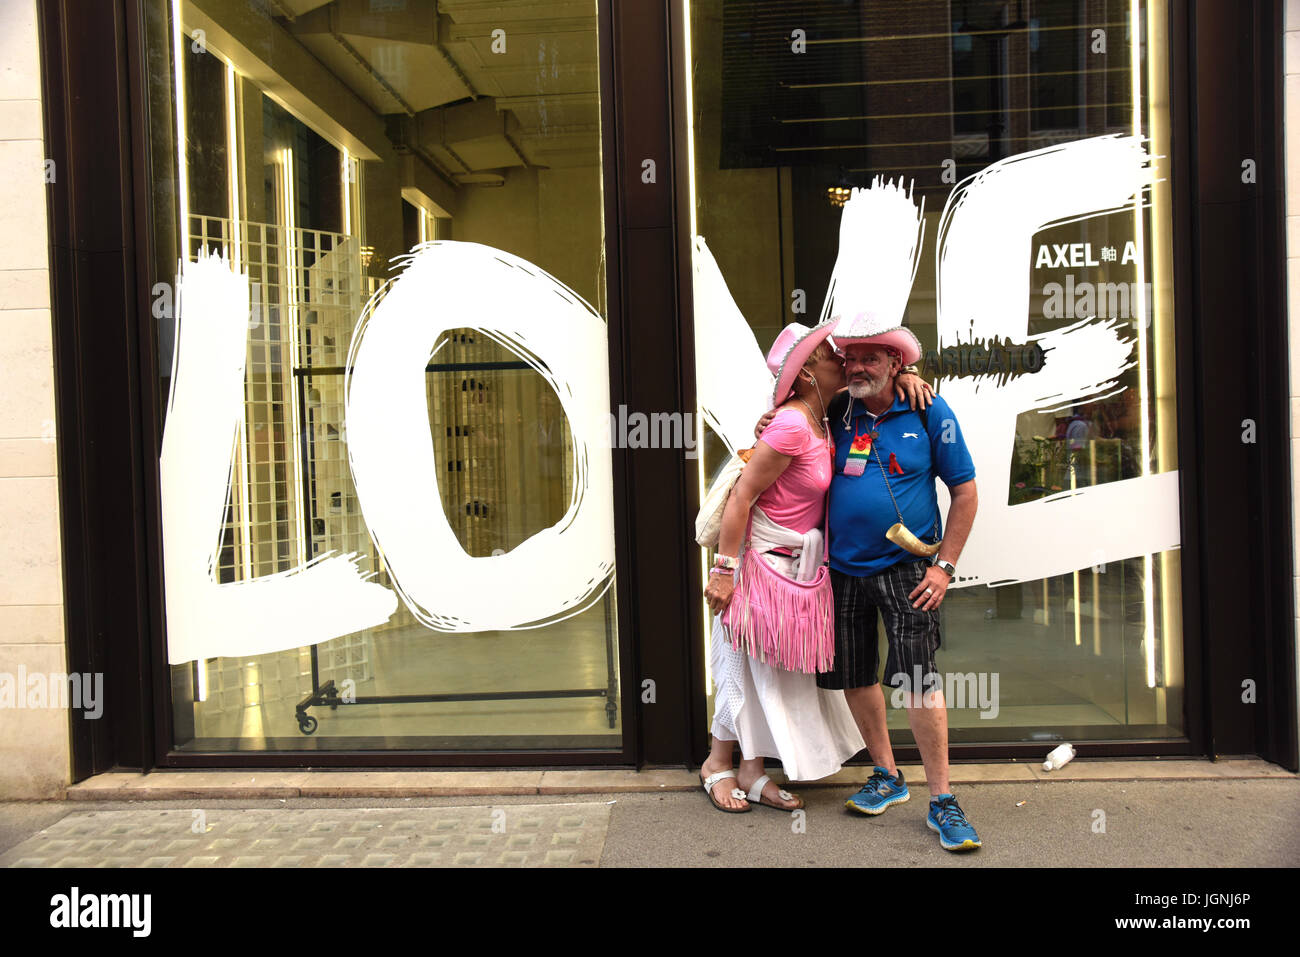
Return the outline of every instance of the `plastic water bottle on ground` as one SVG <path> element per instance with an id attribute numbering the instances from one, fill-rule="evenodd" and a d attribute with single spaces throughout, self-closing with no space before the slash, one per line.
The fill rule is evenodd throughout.
<path id="1" fill-rule="evenodd" d="M 1043 764 L 1043 770 L 1048 771 L 1058 770 L 1066 764 L 1076 756 L 1076 751 L 1070 743 L 1063 743 L 1050 752 Z"/>

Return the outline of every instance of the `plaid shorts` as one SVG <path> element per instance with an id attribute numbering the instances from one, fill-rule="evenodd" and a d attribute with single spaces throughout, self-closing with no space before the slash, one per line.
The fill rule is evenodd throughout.
<path id="1" fill-rule="evenodd" d="M 914 683 L 918 666 L 920 676 L 936 673 L 935 654 L 941 643 L 939 612 L 912 608 L 908 595 L 921 581 L 929 564 L 926 560 L 901 562 L 875 575 L 863 577 L 844 574 L 830 569 L 835 609 L 835 663 L 832 671 L 816 674 L 817 687 L 835 690 L 865 687 L 878 683 L 879 647 L 877 628 L 877 611 L 883 618 L 889 649 L 884 676 L 888 687 L 904 687 L 904 680 L 894 678 L 901 673 L 906 676 L 908 688 Z"/>

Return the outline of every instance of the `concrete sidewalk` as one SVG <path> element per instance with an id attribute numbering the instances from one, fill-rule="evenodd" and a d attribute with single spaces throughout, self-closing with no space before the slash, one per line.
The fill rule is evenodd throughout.
<path id="1" fill-rule="evenodd" d="M 0 803 L 0 866 L 387 866 L 1160 866 L 1164 867 L 1293 866 L 1300 860 L 1300 777 L 1262 761 L 1075 761 L 1057 773 L 1024 764 L 954 765 L 952 787 L 986 846 L 961 856 L 944 852 L 925 825 L 927 792 L 920 767 L 905 767 L 913 799 L 873 819 L 850 813 L 842 806 L 870 769 L 853 767 L 822 786 L 797 785 L 807 807 L 801 817 L 758 806 L 745 815 L 723 815 L 712 808 L 689 771 L 325 772 L 180 772 L 103 776 L 69 789 L 67 801 Z"/>
<path id="2" fill-rule="evenodd" d="M 614 769 L 574 770 L 493 770 L 459 771 L 385 770 L 224 771 L 170 770 L 143 774 L 131 772 L 102 774 L 66 789 L 66 799 L 77 801 L 251 798 L 341 798 L 596 794 L 695 790 L 700 787 L 695 769 L 632 770 Z M 1178 759 L 1099 760 L 1077 759 L 1056 772 L 1044 772 L 1039 762 L 1006 762 L 951 765 L 951 786 L 1046 781 L 1200 780 L 1297 778 L 1287 770 L 1256 758 L 1214 761 Z M 822 780 L 798 784 L 799 790 L 823 788 L 856 790 L 872 773 L 869 767 L 855 765 Z M 925 774 L 921 765 L 902 766 L 910 787 L 924 790 Z M 772 775 L 779 783 L 786 780 L 777 770 Z"/>

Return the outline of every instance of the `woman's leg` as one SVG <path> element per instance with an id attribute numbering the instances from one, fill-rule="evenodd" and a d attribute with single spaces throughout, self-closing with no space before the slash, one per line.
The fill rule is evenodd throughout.
<path id="1" fill-rule="evenodd" d="M 740 787 L 748 793 L 754 784 L 764 773 L 764 761 L 762 757 L 751 759 L 744 759 L 740 762 L 739 779 Z M 792 800 L 786 801 L 780 797 L 780 787 L 774 782 L 770 780 L 764 784 L 762 795 L 768 801 L 776 805 L 793 811 L 803 806 L 801 799 L 797 796 L 792 795 Z"/>
<path id="2" fill-rule="evenodd" d="M 733 753 L 736 742 L 712 737 L 710 753 L 701 768 L 701 777 L 706 778 L 717 772 L 733 767 Z M 735 798 L 731 794 L 732 789 L 738 786 L 738 780 L 734 778 L 724 778 L 716 781 L 711 790 L 715 799 L 725 807 L 739 809 L 747 807 L 749 802 Z"/>

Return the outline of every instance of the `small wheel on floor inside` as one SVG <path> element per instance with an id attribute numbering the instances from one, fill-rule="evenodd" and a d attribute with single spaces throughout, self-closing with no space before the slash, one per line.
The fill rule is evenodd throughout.
<path id="1" fill-rule="evenodd" d="M 318 722 L 315 717 L 307 714 L 303 714 L 298 717 L 299 728 L 302 733 L 309 735 L 315 732 L 318 726 Z"/>

